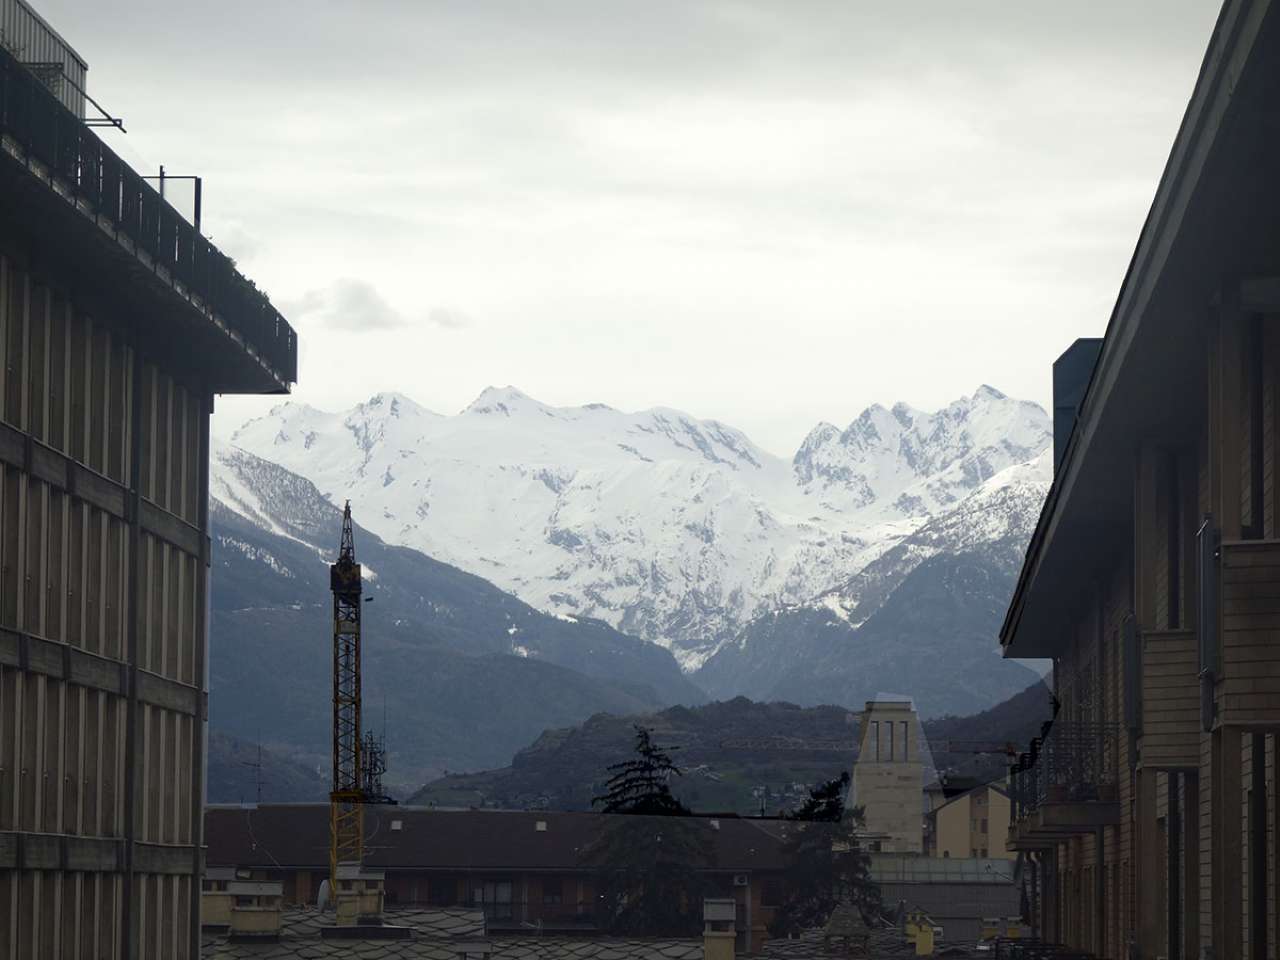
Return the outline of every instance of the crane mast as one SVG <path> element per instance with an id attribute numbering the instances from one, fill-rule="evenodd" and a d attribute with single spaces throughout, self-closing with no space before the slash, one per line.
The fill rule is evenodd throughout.
<path id="1" fill-rule="evenodd" d="M 339 863 L 361 863 L 363 855 L 363 819 L 361 806 L 366 800 L 362 775 L 361 696 L 361 624 L 362 584 L 361 567 L 355 560 L 352 519 L 349 500 L 344 507 L 339 557 L 331 567 L 331 588 L 333 596 L 333 777 L 331 793 L 330 884 L 336 890 Z"/>

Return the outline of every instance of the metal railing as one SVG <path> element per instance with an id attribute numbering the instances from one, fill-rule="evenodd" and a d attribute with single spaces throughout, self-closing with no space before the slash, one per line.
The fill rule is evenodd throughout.
<path id="1" fill-rule="evenodd" d="M 1035 812 L 1042 804 L 1050 802 L 1079 802 L 1112 800 L 1117 799 L 1119 724 L 1076 723 L 1059 720 L 1045 726 L 1042 736 L 1033 740 L 1028 751 L 1020 755 L 1011 770 L 1011 796 L 1013 818 L 1016 822 Z"/>
<path id="2" fill-rule="evenodd" d="M 9 52 L 0 47 L 0 132 L 17 143 L 28 156 L 40 162 L 71 191 L 76 201 L 91 206 L 101 225 L 104 220 L 217 314 L 222 315 L 286 382 L 296 382 L 297 367 L 296 337 L 291 327 L 260 291 L 234 267 L 230 259 L 214 246 L 92 132 L 90 128 Z"/>

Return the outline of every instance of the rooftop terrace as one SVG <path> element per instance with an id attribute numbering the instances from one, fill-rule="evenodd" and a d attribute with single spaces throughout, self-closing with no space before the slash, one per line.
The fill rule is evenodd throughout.
<path id="1" fill-rule="evenodd" d="M 90 127 L 9 52 L 0 46 L 0 213 L 32 241 L 24 247 L 42 262 L 59 263 L 80 278 L 85 298 L 111 305 L 115 316 L 125 317 L 147 340 L 149 350 L 217 393 L 285 393 L 298 376 L 296 334 L 266 296 L 143 179 L 100 140 Z"/>

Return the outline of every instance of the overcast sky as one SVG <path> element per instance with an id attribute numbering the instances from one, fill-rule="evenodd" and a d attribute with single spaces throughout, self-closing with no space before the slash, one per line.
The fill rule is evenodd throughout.
<path id="1" fill-rule="evenodd" d="M 930 410 L 985 383 L 1048 404 L 1050 362 L 1074 337 L 1102 333 L 1193 84 L 1217 14 L 1217 0 L 937 0 L 933 2 L 487 2 L 192 0 L 35 0 L 37 7 L 89 63 L 89 91 L 129 127 L 105 139 L 137 163 L 205 177 L 204 229 L 282 309 L 301 335 L 299 399 L 336 410 L 383 390 L 400 390 L 440 413 L 457 412 L 487 385 L 513 384 L 549 404 L 604 402 L 625 410 L 668 405 L 737 425 L 768 449 L 787 456 L 819 419 L 844 425 L 869 403 L 903 401 Z M 219 430 L 279 401 L 220 399 Z"/>

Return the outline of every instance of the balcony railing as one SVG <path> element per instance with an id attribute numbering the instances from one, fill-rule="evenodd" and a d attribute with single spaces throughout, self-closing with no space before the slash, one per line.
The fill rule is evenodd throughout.
<path id="1" fill-rule="evenodd" d="M 1011 798 L 1015 822 L 1026 818 L 1048 803 L 1107 801 L 1117 799 L 1119 729 L 1117 724 L 1072 723 L 1059 720 L 1045 726 L 1042 737 L 1032 740 L 1029 751 L 1021 755 L 1011 770 Z"/>
<path id="2" fill-rule="evenodd" d="M 148 184 L 99 139 L 83 121 L 63 105 L 51 91 L 7 51 L 0 47 L 0 131 L 62 182 L 77 204 L 87 204 L 103 227 L 108 225 L 130 242 L 215 313 L 224 317 L 286 383 L 296 382 L 296 340 L 292 328 L 259 290 L 236 270 L 230 259 L 200 234 Z"/>

